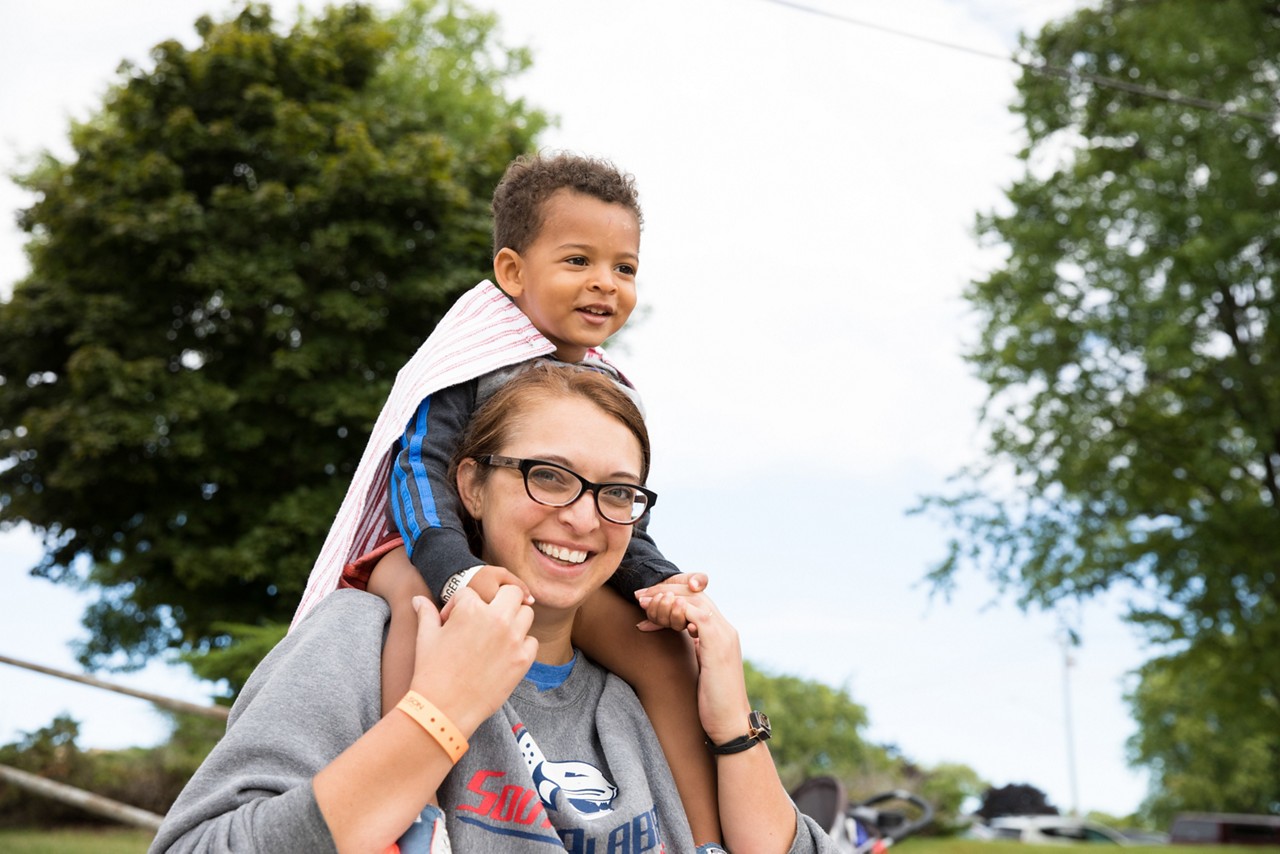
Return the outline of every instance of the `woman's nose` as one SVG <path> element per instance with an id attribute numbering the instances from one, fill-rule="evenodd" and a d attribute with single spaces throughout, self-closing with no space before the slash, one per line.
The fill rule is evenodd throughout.
<path id="1" fill-rule="evenodd" d="M 594 493 L 590 490 L 584 489 L 577 499 L 561 508 L 562 519 L 576 530 L 586 531 L 593 530 L 600 525 L 600 519 L 596 509 Z"/>

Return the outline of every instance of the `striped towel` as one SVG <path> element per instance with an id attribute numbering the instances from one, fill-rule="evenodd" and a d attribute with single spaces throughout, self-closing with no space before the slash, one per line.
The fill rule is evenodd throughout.
<path id="1" fill-rule="evenodd" d="M 502 368 L 552 353 L 555 345 L 536 330 L 527 317 L 499 288 L 486 279 L 459 298 L 407 364 L 398 372 L 391 394 L 380 413 L 344 499 L 313 568 L 291 625 L 291 629 L 325 596 L 337 588 L 343 566 L 375 547 L 387 527 L 388 481 L 395 445 L 422 401 L 435 392 Z M 603 359 L 603 352 L 593 347 L 588 355 Z"/>

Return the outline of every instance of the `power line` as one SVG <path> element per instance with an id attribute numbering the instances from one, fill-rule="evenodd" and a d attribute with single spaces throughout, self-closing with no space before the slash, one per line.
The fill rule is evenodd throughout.
<path id="1" fill-rule="evenodd" d="M 792 0 L 764 0 L 770 3 L 913 41 L 1003 62 L 1010 62 L 1031 73 L 1073 81 L 1087 82 L 1101 88 L 1121 91 L 1178 105 L 1242 118 L 1271 126 L 1280 120 L 1279 113 L 1263 113 L 1238 108 L 1222 102 L 1182 94 L 1175 91 L 1140 85 L 1124 80 L 1045 63 L 1032 62 L 1010 56 L 930 37 L 796 2 Z"/>

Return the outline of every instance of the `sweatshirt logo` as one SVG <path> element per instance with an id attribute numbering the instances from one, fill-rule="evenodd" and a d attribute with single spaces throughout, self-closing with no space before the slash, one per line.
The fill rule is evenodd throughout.
<path id="1" fill-rule="evenodd" d="M 619 792 L 597 767 L 587 762 L 575 760 L 557 761 L 547 759 L 523 724 L 516 724 L 513 729 L 520 751 L 530 770 L 538 794 L 547 810 L 557 810 L 556 793 L 560 794 L 565 802 L 586 819 L 594 820 L 613 813 L 613 802 Z"/>

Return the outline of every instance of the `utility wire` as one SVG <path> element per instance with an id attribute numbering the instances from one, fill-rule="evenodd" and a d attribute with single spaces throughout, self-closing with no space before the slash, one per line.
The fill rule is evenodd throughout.
<path id="1" fill-rule="evenodd" d="M 833 12 L 790 0 L 764 0 L 766 2 L 902 38 L 1002 62 L 1010 62 L 1031 73 L 1073 81 L 1088 82 L 1100 88 L 1112 89 L 1226 116 L 1234 116 L 1271 126 L 1280 121 L 1280 113 L 1263 113 L 1238 108 L 1225 103 L 1183 94 L 1170 90 L 1136 84 L 1129 81 L 1039 62 L 1033 62 L 1010 56 L 930 37 Z"/>

